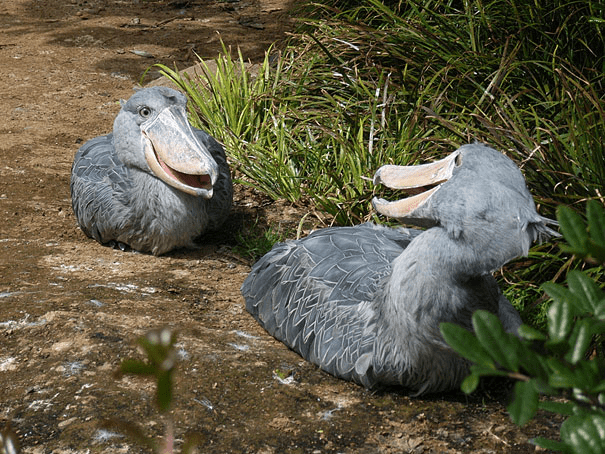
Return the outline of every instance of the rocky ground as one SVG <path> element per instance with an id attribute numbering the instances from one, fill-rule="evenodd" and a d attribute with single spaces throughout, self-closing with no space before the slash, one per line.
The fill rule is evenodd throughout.
<path id="1" fill-rule="evenodd" d="M 200 452 L 267 453 L 454 453 L 533 453 L 532 436 L 556 437 L 560 422 L 545 414 L 522 429 L 512 424 L 505 411 L 506 395 L 501 386 L 470 397 L 457 393 L 414 400 L 401 392 L 372 392 L 324 374 L 266 334 L 245 311 L 239 288 L 251 265 L 233 252 L 234 239 L 240 226 L 268 218 L 298 224 L 298 210 L 283 203 L 274 203 L 237 185 L 234 213 L 224 234 L 207 237 L 198 251 L 180 251 L 160 257 L 110 249 L 86 238 L 77 225 L 70 206 L 69 177 L 73 154 L 84 141 L 110 131 L 120 98 L 128 98 L 149 65 L 159 62 L 182 68 L 195 64 L 195 53 L 209 59 L 218 54 L 222 41 L 257 63 L 271 43 L 281 41 L 292 27 L 288 13 L 293 6 L 288 0 L 166 1 L 112 0 L 13 0 L 0 3 L 0 85 L 4 112 L 0 119 L 0 392 L 0 425 L 11 422 L 25 453 L 145 452 L 121 433 L 101 429 L 104 420 L 119 418 L 139 423 L 150 436 L 159 437 L 164 431 L 167 418 L 158 416 L 153 403 L 153 384 L 137 378 L 114 378 L 113 373 L 124 358 L 141 358 L 134 340 L 150 329 L 167 325 L 178 331 L 180 357 L 175 386 L 176 398 L 171 414 L 175 421 L 177 445 L 189 431 L 202 434 Z M 151 70 L 144 83 L 158 76 Z"/>

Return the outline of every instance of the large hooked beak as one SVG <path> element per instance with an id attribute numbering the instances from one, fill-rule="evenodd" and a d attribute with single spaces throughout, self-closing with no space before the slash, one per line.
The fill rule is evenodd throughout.
<path id="1" fill-rule="evenodd" d="M 418 218 L 413 214 L 428 201 L 432 195 L 438 191 L 442 184 L 452 177 L 453 171 L 461 158 L 460 152 L 455 152 L 443 159 L 433 163 L 414 166 L 407 166 L 385 165 L 376 172 L 373 180 L 374 184 L 382 184 L 393 189 L 412 190 L 416 195 L 392 202 L 376 197 L 372 200 L 372 205 L 377 212 L 387 216 L 400 219 L 409 218 Z"/>
<path id="2" fill-rule="evenodd" d="M 207 148 L 200 142 L 188 121 L 185 109 L 181 106 L 172 106 L 162 110 L 152 122 L 142 124 L 141 128 L 143 136 L 146 161 L 155 175 L 171 186 L 186 193 L 210 199 L 213 194 L 213 186 L 216 182 L 218 175 L 218 166 Z"/>

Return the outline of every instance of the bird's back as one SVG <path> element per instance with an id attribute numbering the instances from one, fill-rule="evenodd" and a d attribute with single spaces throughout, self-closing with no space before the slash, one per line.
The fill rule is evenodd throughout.
<path id="1" fill-rule="evenodd" d="M 313 233 L 304 239 L 278 244 L 255 265 L 242 287 L 247 309 L 268 332 L 307 359 L 333 375 L 369 386 L 374 384 L 363 364 L 364 358 L 371 357 L 375 332 L 376 314 L 374 298 L 380 283 L 391 273 L 391 263 L 419 231 L 398 230 L 371 224 L 364 224 L 360 226 L 323 229 Z"/>

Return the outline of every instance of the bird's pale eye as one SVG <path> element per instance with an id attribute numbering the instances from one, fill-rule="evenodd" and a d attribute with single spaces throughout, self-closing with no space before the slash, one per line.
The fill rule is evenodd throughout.
<path id="1" fill-rule="evenodd" d="M 462 155 L 460 152 L 455 158 L 455 166 L 458 167 L 462 165 Z"/>
<path id="2" fill-rule="evenodd" d="M 144 118 L 148 118 L 151 114 L 152 112 L 150 108 L 146 106 L 143 106 L 139 108 L 138 112 L 140 116 Z"/>

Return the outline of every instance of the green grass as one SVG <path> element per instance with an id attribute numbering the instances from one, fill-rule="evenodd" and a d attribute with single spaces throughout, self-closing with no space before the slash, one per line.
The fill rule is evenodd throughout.
<path id="1" fill-rule="evenodd" d="M 547 4 L 525 0 L 469 1 L 363 1 L 326 0 L 308 5 L 298 13 L 305 17 L 298 33 L 279 54 L 271 50 L 254 75 L 245 65 L 242 56 L 225 50 L 218 60 L 217 74 L 207 73 L 208 84 L 187 78 L 164 66 L 162 70 L 184 88 L 192 100 L 191 115 L 195 122 L 223 142 L 241 182 L 251 185 L 273 198 L 303 202 L 330 215 L 334 224 L 347 225 L 374 218 L 369 201 L 376 190 L 370 180 L 379 166 L 390 163 L 406 165 L 441 158 L 459 146 L 477 139 L 507 154 L 519 164 L 542 214 L 551 217 L 559 204 L 575 206 L 589 199 L 604 200 L 605 163 L 605 43 L 603 35 L 605 7 L 600 1 L 553 0 Z M 501 273 L 510 299 L 521 308 L 529 307 L 540 313 L 541 282 L 560 278 L 569 258 L 563 252 L 536 248 L 528 259 L 511 264 Z M 539 324 L 540 315 L 529 315 Z"/>
<path id="2" fill-rule="evenodd" d="M 271 250 L 274 244 L 285 241 L 289 233 L 288 231 L 284 231 L 278 226 L 271 225 L 267 226 L 260 225 L 258 218 L 251 226 L 250 226 L 237 233 L 237 245 L 233 250 L 242 256 L 255 261 Z"/>

